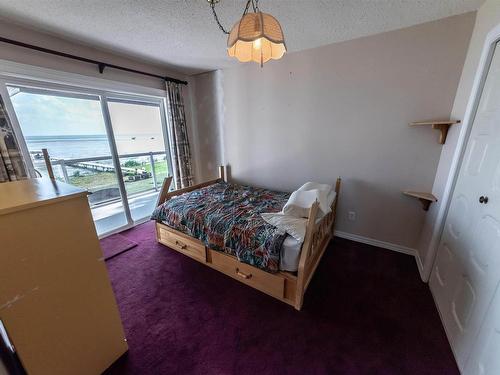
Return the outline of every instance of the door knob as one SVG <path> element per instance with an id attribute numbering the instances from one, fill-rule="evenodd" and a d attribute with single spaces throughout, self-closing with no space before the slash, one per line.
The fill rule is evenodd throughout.
<path id="1" fill-rule="evenodd" d="M 483 204 L 487 204 L 489 199 L 488 198 L 487 196 L 482 196 L 479 198 L 479 202 Z"/>

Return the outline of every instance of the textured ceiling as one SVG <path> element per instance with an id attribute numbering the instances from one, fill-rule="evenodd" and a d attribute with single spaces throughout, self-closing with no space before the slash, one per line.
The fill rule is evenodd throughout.
<path id="1" fill-rule="evenodd" d="M 192 74 L 229 66 L 234 63 L 226 55 L 225 47 L 226 39 L 215 24 L 207 0 L 0 0 L 0 15 L 8 20 L 69 39 L 168 66 L 186 74 Z M 273 14 L 280 22 L 284 30 L 288 49 L 292 52 L 413 25 L 476 10 L 485 0 L 260 0 L 261 11 Z M 228 29 L 240 16 L 247 0 L 221 0 L 217 7 L 221 21 Z"/>

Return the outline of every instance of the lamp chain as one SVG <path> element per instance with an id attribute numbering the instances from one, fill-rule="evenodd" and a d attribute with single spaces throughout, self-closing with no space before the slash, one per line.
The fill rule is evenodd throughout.
<path id="1" fill-rule="evenodd" d="M 223 33 L 227 35 L 231 33 L 225 29 L 219 20 L 218 16 L 215 9 L 215 4 L 219 2 L 216 0 L 208 0 L 215 20 L 218 26 Z M 260 0 L 248 0 L 246 4 L 245 11 L 244 9 L 243 15 L 247 14 L 250 4 L 252 5 L 253 10 L 255 13 L 260 12 L 258 4 Z"/>
<path id="2" fill-rule="evenodd" d="M 210 7 L 211 7 L 214 18 L 218 26 L 223 33 L 228 35 L 229 33 L 223 26 L 220 22 L 216 13 L 215 8 L 215 1 L 211 1 L 210 3 Z"/>

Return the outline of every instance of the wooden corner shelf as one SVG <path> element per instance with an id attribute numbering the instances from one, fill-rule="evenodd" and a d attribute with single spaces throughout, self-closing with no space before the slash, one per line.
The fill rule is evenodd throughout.
<path id="1" fill-rule="evenodd" d="M 419 199 L 419 200 L 422 204 L 423 210 L 428 211 L 430 204 L 434 202 L 437 202 L 437 199 L 433 194 L 424 192 L 407 191 L 403 191 L 403 194 L 412 197 Z"/>
<path id="2" fill-rule="evenodd" d="M 436 129 L 440 131 L 440 132 L 439 144 L 444 144 L 446 140 L 448 132 L 450 126 L 461 123 L 461 121 L 459 120 L 444 120 L 440 121 L 429 121 L 413 122 L 408 125 L 413 126 L 418 126 L 427 125 L 432 126 L 433 129 Z"/>

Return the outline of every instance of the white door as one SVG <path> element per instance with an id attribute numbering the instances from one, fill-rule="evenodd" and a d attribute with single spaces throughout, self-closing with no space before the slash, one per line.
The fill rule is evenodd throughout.
<path id="1" fill-rule="evenodd" d="M 497 290 L 496 296 L 494 299 L 487 314 L 482 326 L 476 342 L 473 347 L 472 352 L 466 365 L 465 375 L 498 375 L 500 372 L 500 291 Z"/>
<path id="2" fill-rule="evenodd" d="M 500 49 L 497 44 L 483 89 L 459 175 L 452 198 L 438 252 L 430 280 L 430 285 L 460 369 L 463 370 L 486 312 L 491 301 L 500 278 Z"/>

